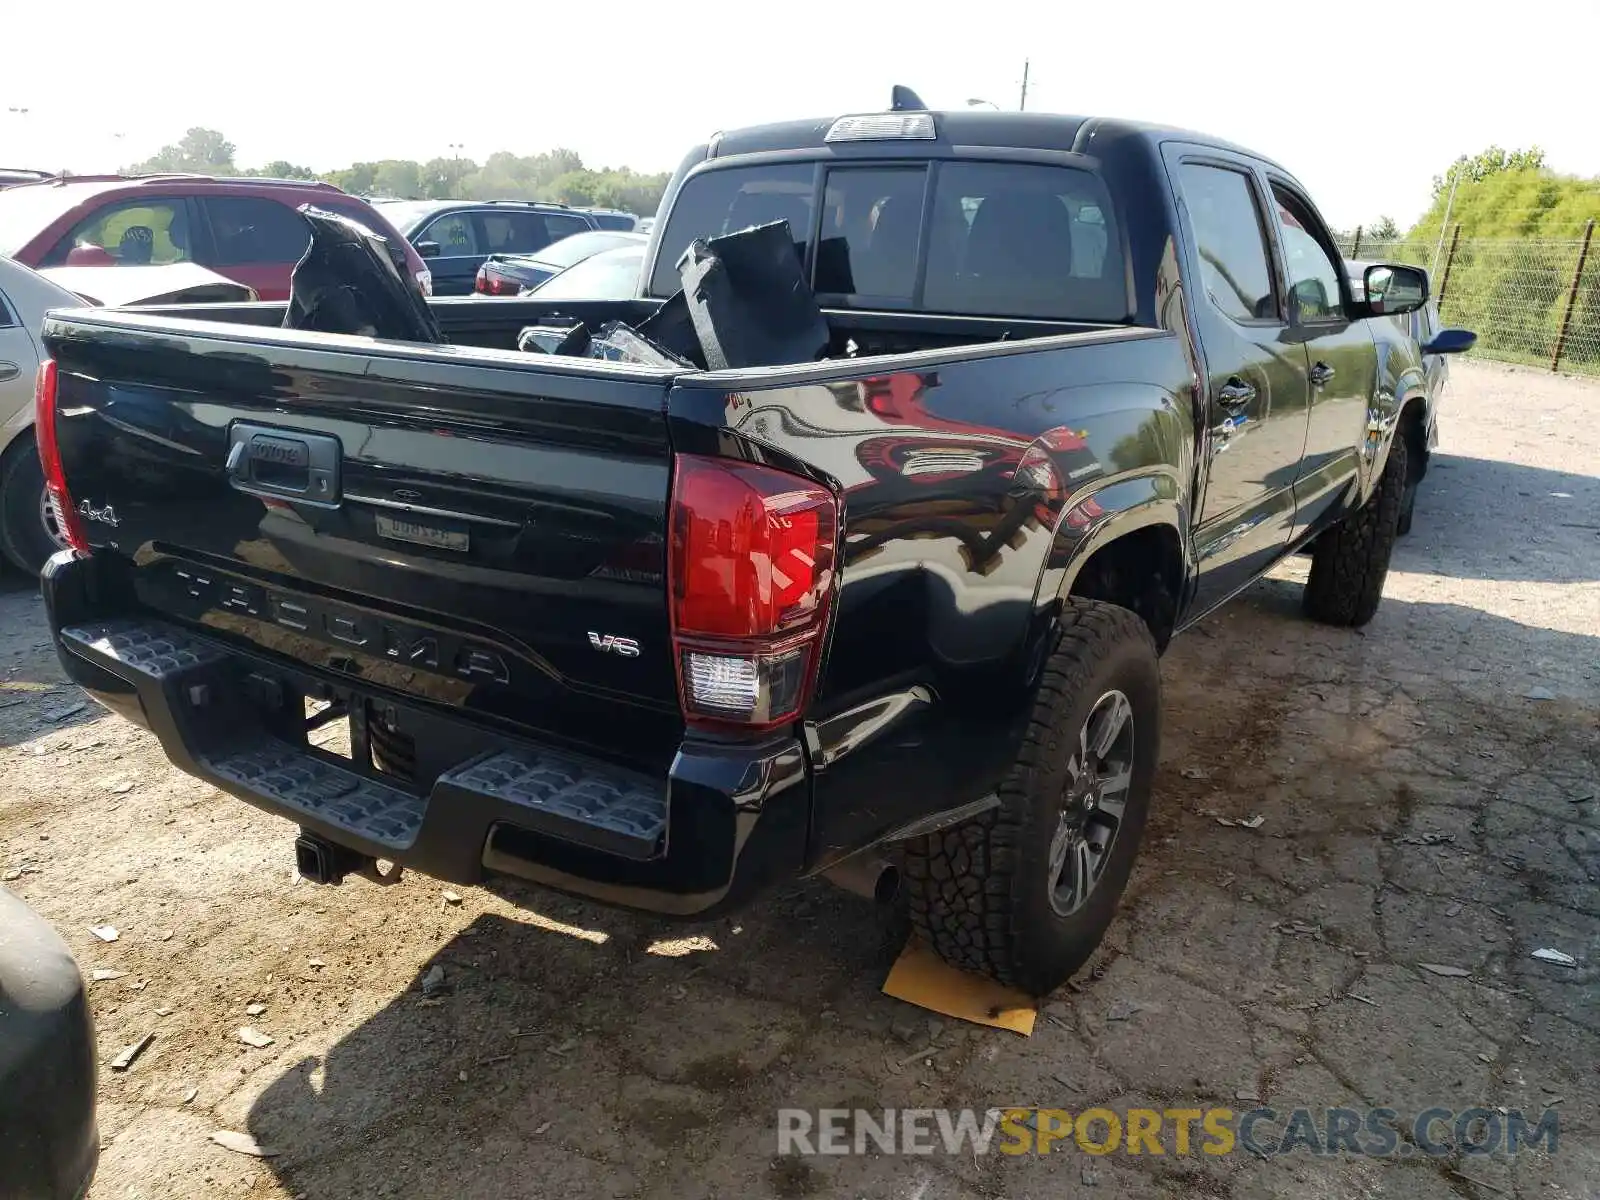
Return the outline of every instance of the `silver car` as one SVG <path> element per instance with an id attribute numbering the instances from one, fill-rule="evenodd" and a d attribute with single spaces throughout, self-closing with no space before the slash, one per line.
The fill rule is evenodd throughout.
<path id="1" fill-rule="evenodd" d="M 16 567 L 36 575 L 47 557 L 64 544 L 49 506 L 32 430 L 35 379 L 43 350 L 38 338 L 45 312 L 53 308 L 84 306 L 82 298 L 10 259 L 0 258 L 0 420 L 0 551 Z"/>
<path id="2" fill-rule="evenodd" d="M 148 267 L 61 268 L 64 281 L 70 282 L 74 291 L 10 259 L 0 256 L 0 422 L 0 553 L 19 569 L 35 575 L 50 555 L 65 545 L 49 503 L 33 435 L 34 387 L 42 350 L 38 339 L 46 312 L 54 308 L 76 308 L 91 304 L 185 303 L 256 299 L 255 292 L 194 264 Z"/>

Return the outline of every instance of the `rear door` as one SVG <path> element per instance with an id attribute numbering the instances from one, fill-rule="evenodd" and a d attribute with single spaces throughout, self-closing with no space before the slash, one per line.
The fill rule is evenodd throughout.
<path id="1" fill-rule="evenodd" d="M 264 197 L 209 194 L 198 198 L 197 203 L 204 214 L 208 237 L 201 251 L 201 264 L 232 280 L 255 289 L 262 301 L 288 300 L 293 269 L 309 244 L 310 236 L 306 222 L 286 203 Z"/>
<path id="2" fill-rule="evenodd" d="M 32 336 L 16 306 L 0 290 L 0 425 L 8 424 L 13 415 L 30 407 L 38 361 L 37 351 Z"/>
<path id="3" fill-rule="evenodd" d="M 1376 353 L 1372 335 L 1365 321 L 1351 321 L 1344 310 L 1349 280 L 1330 236 L 1307 198 L 1289 182 L 1271 178 L 1274 217 L 1283 256 L 1292 335 L 1303 347 L 1309 387 L 1309 414 L 1304 453 L 1295 486 L 1297 534 L 1313 525 L 1355 480 L 1376 380 Z"/>
<path id="4" fill-rule="evenodd" d="M 1308 384 L 1305 351 L 1288 320 L 1283 290 L 1274 272 L 1266 191 L 1250 160 L 1202 149 L 1169 148 L 1168 164 L 1179 195 L 1185 228 L 1187 271 L 1205 366 L 1206 434 L 1201 458 L 1202 496 L 1195 537 L 1199 574 L 1197 611 L 1206 611 L 1246 584 L 1285 549 L 1292 532 L 1295 508 L 1294 487 L 1306 438 Z"/>

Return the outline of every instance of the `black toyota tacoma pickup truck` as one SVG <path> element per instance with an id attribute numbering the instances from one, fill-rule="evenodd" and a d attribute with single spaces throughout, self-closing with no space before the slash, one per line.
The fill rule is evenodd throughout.
<path id="1" fill-rule="evenodd" d="M 301 870 L 325 881 L 392 862 L 463 884 L 501 874 L 664 915 L 710 915 L 798 874 L 886 885 L 898 869 L 916 928 L 945 959 L 1043 994 L 1081 965 L 1100 940 L 1127 880 L 1149 808 L 1161 726 L 1158 657 L 1173 637 L 1298 548 L 1312 554 L 1304 607 L 1315 620 L 1356 627 L 1377 610 L 1407 478 L 1427 452 L 1419 348 L 1389 319 L 1426 302 L 1427 279 L 1411 267 L 1374 265 L 1357 300 L 1327 227 L 1294 177 L 1260 155 L 1199 135 L 1122 121 L 1036 114 L 902 111 L 727 131 L 694 148 L 674 175 L 653 230 L 637 300 L 442 299 L 429 305 L 448 345 L 282 329 L 283 305 L 52 313 L 38 405 L 39 447 L 71 547 L 50 560 L 42 581 L 61 662 L 99 702 L 151 728 L 179 767 L 300 826 Z M 517 351 L 519 330 L 557 316 L 638 324 L 675 291 L 692 240 L 787 221 L 830 338 L 818 359 L 713 371 Z M 349 749 L 314 744 L 307 732 L 347 720 Z"/>

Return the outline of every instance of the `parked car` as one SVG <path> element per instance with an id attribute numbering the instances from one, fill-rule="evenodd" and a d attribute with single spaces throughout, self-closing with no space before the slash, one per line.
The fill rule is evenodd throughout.
<path id="1" fill-rule="evenodd" d="M 409 269 L 426 292 L 432 280 L 421 258 L 373 207 L 327 183 L 255 178 L 221 178 L 176 174 L 143 176 L 80 176 L 19 185 L 0 191 L 0 253 L 33 268 L 194 262 L 255 290 L 263 300 L 287 300 L 292 270 L 309 243 L 309 231 L 293 210 L 310 203 L 351 217 L 405 249 Z"/>
<path id="2" fill-rule="evenodd" d="M 1438 417 L 1449 375 L 1449 356 L 1470 350 L 1476 343 L 1476 333 L 1462 328 L 1443 327 L 1436 302 L 1431 296 L 1427 303 L 1415 311 L 1394 317 L 1395 323 L 1413 339 L 1420 348 L 1426 379 L 1426 411 L 1423 430 L 1409 460 L 1409 477 L 1403 499 L 1399 525 L 1399 535 L 1408 534 L 1412 526 L 1417 489 L 1425 475 L 1438 440 Z M 1371 263 L 1346 259 L 1352 294 L 1358 301 L 1365 298 L 1364 274 Z"/>
<path id="3" fill-rule="evenodd" d="M 226 278 L 195 263 L 172 263 L 159 266 L 68 266 L 43 268 L 37 273 L 93 306 L 157 305 L 255 302 L 260 298 L 253 288 Z"/>
<path id="4" fill-rule="evenodd" d="M 49 621 L 65 673 L 107 706 L 154 729 L 179 767 L 297 826 L 301 872 L 327 883 L 391 860 L 455 882 L 505 875 L 652 912 L 705 918 L 796 874 L 820 874 L 882 897 L 902 866 L 914 928 L 946 960 L 1042 994 L 1087 961 L 1113 917 L 1147 819 L 1160 751 L 1160 652 L 1180 633 L 1303 545 L 1313 550 L 1304 609 L 1331 626 L 1361 626 L 1377 614 L 1426 397 L 1417 345 L 1388 319 L 1427 302 L 1424 274 L 1388 264 L 1383 304 L 1354 299 L 1329 229 L 1293 175 L 1262 156 L 1204 136 L 1119 120 L 977 111 L 929 112 L 902 99 L 899 110 L 732 130 L 688 153 L 670 184 L 633 299 L 442 301 L 413 316 L 451 344 L 393 344 L 263 327 L 215 305 L 215 333 L 157 312 L 89 310 L 52 315 L 38 405 L 47 476 L 72 542 L 43 573 Z M 508 352 L 524 327 L 564 316 L 594 329 L 660 315 L 672 295 L 704 361 L 683 366 Z M 746 295 L 701 240 L 787 222 L 801 287 Z M 348 756 L 308 742 L 307 695 L 348 716 Z M 739 350 L 773 344 L 769 327 L 801 329 L 778 358 Z M 406 298 L 389 288 L 371 307 L 391 311 Z"/>
<path id="5" fill-rule="evenodd" d="M 536 252 L 571 235 L 599 228 L 592 214 L 554 204 L 503 201 L 487 202 L 457 201 L 377 201 L 377 205 L 428 262 L 433 272 L 433 294 L 442 295 L 470 295 L 481 264 L 492 254 Z"/>
<path id="6" fill-rule="evenodd" d="M 630 245 L 602 251 L 586 258 L 540 283 L 522 291 L 521 295 L 535 295 L 545 300 L 614 300 L 627 299 L 639 294 L 640 276 L 645 255 L 645 244 Z"/>
<path id="7" fill-rule="evenodd" d="M 590 256 L 619 247 L 634 247 L 646 245 L 649 237 L 641 234 L 607 230 L 580 233 L 553 244 L 534 254 L 522 255 L 491 255 L 479 268 L 473 289 L 477 294 L 500 296 L 519 295 L 525 290 L 535 288 Z"/>
<path id="8" fill-rule="evenodd" d="M 634 214 L 620 210 L 600 208 L 583 208 L 577 211 L 582 211 L 594 219 L 597 228 L 601 229 L 628 232 L 638 231 L 639 218 Z"/>
<path id="9" fill-rule="evenodd" d="M 65 943 L 48 923 L 5 887 L 0 887 L 0 1195 L 13 1200 L 81 1200 L 95 1174 L 99 1151 L 96 1112 L 95 1036 L 83 978 Z"/>
<path id="10" fill-rule="evenodd" d="M 35 379 L 43 353 L 38 337 L 47 310 L 94 304 L 194 303 L 256 300 L 254 291 L 190 263 L 154 267 L 64 267 L 35 272 L 10 259 L 0 258 L 0 423 L 0 553 L 16 567 L 35 576 L 50 555 L 67 544 L 46 493 L 33 433 Z"/>

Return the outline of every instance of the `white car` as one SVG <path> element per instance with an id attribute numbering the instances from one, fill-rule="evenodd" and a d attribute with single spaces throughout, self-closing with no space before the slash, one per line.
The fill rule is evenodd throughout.
<path id="1" fill-rule="evenodd" d="M 48 501 L 32 431 L 35 378 L 41 357 L 40 333 L 46 312 L 56 308 L 79 308 L 90 305 L 164 304 L 256 300 L 255 291 L 193 264 L 144 267 L 77 267 L 50 269 L 51 279 L 6 257 L 0 257 L 0 422 L 0 553 L 20 570 L 36 575 L 49 555 L 66 545 Z"/>

